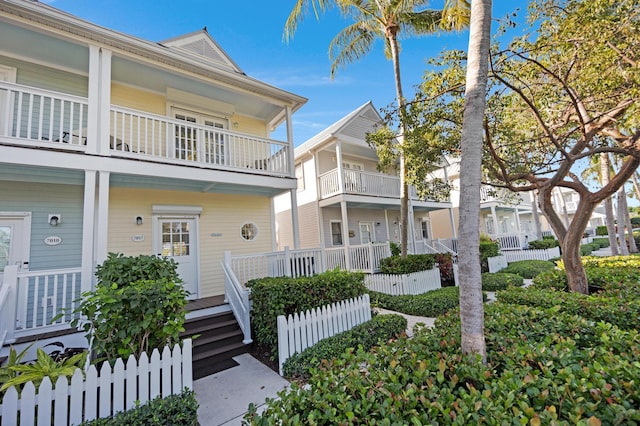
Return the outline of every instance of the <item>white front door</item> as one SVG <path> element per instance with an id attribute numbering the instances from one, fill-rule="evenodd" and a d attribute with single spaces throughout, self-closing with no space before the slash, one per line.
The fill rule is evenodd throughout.
<path id="1" fill-rule="evenodd" d="M 13 215 L 9 213 L 5 214 L 0 213 L 0 282 L 2 282 L 5 267 L 9 265 L 19 265 L 20 270 L 28 270 L 29 264 L 31 215 L 28 213 Z"/>
<path id="2" fill-rule="evenodd" d="M 198 273 L 197 234 L 197 221 L 195 217 L 165 216 L 157 216 L 157 226 L 158 238 L 156 238 L 156 252 L 161 256 L 171 258 L 177 262 L 178 266 L 177 271 L 184 284 L 186 290 L 190 292 L 189 300 L 198 298 L 198 284 L 199 278 Z"/>
<path id="3" fill-rule="evenodd" d="M 373 222 L 359 222 L 361 244 L 367 244 L 373 242 L 374 242 L 373 226 Z"/>

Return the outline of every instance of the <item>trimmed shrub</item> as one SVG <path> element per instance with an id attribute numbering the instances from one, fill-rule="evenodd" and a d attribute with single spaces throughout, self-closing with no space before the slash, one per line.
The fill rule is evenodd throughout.
<path id="1" fill-rule="evenodd" d="M 370 352 L 358 350 L 320 366 L 312 375 L 305 389 L 294 383 L 290 390 L 281 391 L 277 400 L 269 400 L 266 408 L 259 416 L 254 406 L 244 419 L 252 424 L 407 424 L 409 418 L 413 424 L 636 424 L 640 419 L 640 388 L 635 384 L 640 374 L 640 337 L 636 331 L 626 332 L 605 323 L 597 323 L 561 312 L 493 302 L 486 307 L 485 326 L 487 345 L 487 365 L 460 353 L 460 314 L 454 311 L 438 319 L 434 329 L 418 331 L 412 339 L 399 339 L 381 346 Z"/>
<path id="2" fill-rule="evenodd" d="M 529 244 L 529 248 L 534 249 L 547 249 L 555 247 L 559 247 L 559 241 L 554 238 L 544 238 L 541 240 L 537 240 L 531 241 L 527 244 Z"/>
<path id="3" fill-rule="evenodd" d="M 592 240 L 592 244 L 598 244 L 599 248 L 603 248 L 608 247 L 610 246 L 609 239 L 607 238 L 595 238 Z"/>
<path id="4" fill-rule="evenodd" d="M 385 342 L 403 333 L 407 327 L 407 320 L 403 316 L 394 314 L 376 315 L 370 320 L 347 331 L 322 340 L 313 346 L 308 348 L 301 353 L 297 353 L 286 360 L 283 369 L 285 377 L 299 379 L 308 379 L 311 371 L 324 360 L 331 360 L 340 356 L 348 349 L 360 348 L 367 351 L 381 342 Z"/>
<path id="5" fill-rule="evenodd" d="M 436 261 L 434 254 L 415 254 L 413 255 L 407 255 L 405 259 L 400 256 L 392 256 L 380 260 L 380 271 L 385 274 L 408 274 L 421 271 L 433 269 Z"/>
<path id="6" fill-rule="evenodd" d="M 348 299 L 354 298 L 366 293 L 366 287 L 364 283 L 364 274 L 335 270 L 309 277 L 291 278 L 287 277 L 263 278 L 250 281 L 246 284 L 251 290 L 251 295 L 253 302 L 252 319 L 251 319 L 256 343 L 270 349 L 271 353 L 277 354 L 277 316 L 293 314 Z"/>
<path id="7" fill-rule="evenodd" d="M 608 235 L 607 225 L 606 227 L 606 225 L 596 226 L 596 235 L 600 236 L 604 236 Z"/>
<path id="8" fill-rule="evenodd" d="M 369 291 L 372 305 L 382 308 L 411 315 L 430 317 L 436 317 L 459 305 L 459 287 L 446 287 L 418 295 L 391 295 Z"/>
<path id="9" fill-rule="evenodd" d="M 488 262 L 488 258 L 498 256 L 499 254 L 499 244 L 495 241 L 491 240 L 487 235 L 481 235 L 480 238 L 480 247 L 479 245 L 480 252 L 481 272 L 489 272 Z"/>
<path id="10" fill-rule="evenodd" d="M 589 244 L 584 244 L 580 246 L 580 250 L 581 256 L 587 256 L 591 254 L 594 251 L 598 250 L 601 246 L 597 243 L 587 243 Z"/>
<path id="11" fill-rule="evenodd" d="M 511 273 L 496 272 L 498 273 L 482 273 L 482 291 L 494 291 L 503 290 L 510 286 L 521 286 L 524 284 L 524 280 L 521 276 Z"/>
<path id="12" fill-rule="evenodd" d="M 532 279 L 541 273 L 555 268 L 555 264 L 552 262 L 544 260 L 526 260 L 522 261 L 511 262 L 507 267 L 499 272 L 510 273 L 519 275 L 523 278 L 528 279 Z"/>
<path id="13" fill-rule="evenodd" d="M 455 279 L 453 265 L 453 256 L 449 253 L 436 253 L 435 256 L 436 262 L 438 265 L 440 271 L 441 281 L 441 286 L 444 287 L 455 286 Z"/>
<path id="14" fill-rule="evenodd" d="M 160 426 L 168 425 L 177 426 L 198 426 L 197 414 L 198 404 L 194 391 L 185 389 L 181 394 L 168 396 L 164 398 L 158 397 L 144 405 L 119 413 L 112 417 L 102 418 L 81 423 L 81 426 Z"/>

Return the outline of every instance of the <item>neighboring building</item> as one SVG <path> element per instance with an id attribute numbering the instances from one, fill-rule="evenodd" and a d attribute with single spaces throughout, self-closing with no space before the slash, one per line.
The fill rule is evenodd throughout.
<path id="1" fill-rule="evenodd" d="M 325 248 L 350 246 L 376 242 L 400 242 L 400 180 L 396 173 L 383 173 L 377 170 L 378 158 L 375 151 L 365 142 L 366 134 L 371 132 L 383 121 L 372 103 L 368 102 L 299 146 L 295 150 L 295 171 L 298 182 L 298 190 L 292 204 L 289 193 L 279 196 L 275 200 L 278 241 L 278 247 Z M 431 239 L 434 231 L 428 213 L 439 210 L 448 213 L 452 204 L 419 199 L 414 189 L 410 187 L 410 251 L 424 251 L 424 240 Z M 298 205 L 300 242 L 296 243 L 292 227 L 290 207 L 293 203 Z"/>
<path id="2" fill-rule="evenodd" d="M 194 300 L 225 294 L 221 264 L 225 249 L 240 253 L 265 253 L 276 249 L 274 195 L 296 190 L 291 141 L 270 140 L 270 131 L 282 123 L 291 124 L 292 116 L 307 100 L 247 76 L 204 30 L 156 44 L 101 27 L 36 1 L 2 0 L 0 4 L 0 246 L 0 283 L 7 286 L 6 267 L 19 264 L 17 308 L 14 338 L 66 326 L 65 322 L 50 327 L 51 318 L 94 284 L 94 270 L 112 251 L 127 255 L 154 254 L 172 257 L 179 263 L 179 272 Z M 13 328 L 12 320 L 2 320 L 3 330 Z"/>

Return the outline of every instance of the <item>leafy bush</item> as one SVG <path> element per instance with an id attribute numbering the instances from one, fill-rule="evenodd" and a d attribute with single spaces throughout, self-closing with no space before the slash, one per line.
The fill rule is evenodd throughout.
<path id="1" fill-rule="evenodd" d="M 640 227 L 640 217 L 636 216 L 637 217 L 631 217 L 630 220 L 633 228 Z"/>
<path id="2" fill-rule="evenodd" d="M 403 333 L 407 327 L 407 320 L 403 316 L 394 314 L 376 315 L 369 321 L 337 335 L 324 339 L 301 353 L 296 353 L 285 362 L 283 369 L 285 377 L 308 379 L 312 370 L 323 360 L 330 360 L 341 356 L 347 349 L 360 347 L 364 350 L 368 350 L 381 342 L 385 342 Z"/>
<path id="3" fill-rule="evenodd" d="M 640 420 L 640 387 L 636 386 L 640 371 L 640 337 L 636 331 L 626 332 L 605 323 L 597 323 L 553 309 L 547 310 L 494 302 L 486 307 L 485 325 L 487 344 L 487 366 L 461 354 L 459 313 L 454 311 L 438 319 L 434 329 L 418 331 L 412 339 L 401 338 L 370 351 L 358 350 L 320 366 L 303 389 L 294 383 L 290 390 L 281 391 L 277 400 L 269 400 L 266 409 L 258 416 L 254 406 L 244 419 L 252 424 L 407 424 L 409 418 L 413 424 L 633 424 Z"/>
<path id="4" fill-rule="evenodd" d="M 481 272 L 489 272 L 488 262 L 488 258 L 498 256 L 499 252 L 499 244 L 491 239 L 485 235 L 480 235 L 480 244 L 479 248 L 480 252 Z"/>
<path id="5" fill-rule="evenodd" d="M 134 282 L 146 280 L 164 280 L 177 283 L 182 282 L 177 273 L 177 263 L 171 258 L 144 255 L 134 256 L 125 256 L 120 253 L 109 253 L 107 259 L 100 265 L 96 267 L 96 275 L 98 283 L 108 284 L 115 283 L 119 286 L 127 285 Z"/>
<path id="6" fill-rule="evenodd" d="M 192 390 L 185 389 L 181 394 L 173 395 L 164 398 L 158 397 L 144 405 L 119 413 L 112 417 L 102 418 L 81 423 L 81 426 L 163 426 L 167 425 L 178 426 L 195 426 L 199 425 L 197 415 L 198 403 L 196 399 L 195 394 Z"/>
<path id="7" fill-rule="evenodd" d="M 389 244 L 390 249 L 392 257 L 393 256 L 399 256 L 401 253 L 401 248 L 400 244 L 390 241 Z"/>
<path id="8" fill-rule="evenodd" d="M 544 238 L 541 240 L 537 240 L 531 241 L 527 244 L 529 244 L 529 248 L 534 249 L 547 249 L 560 246 L 559 245 L 559 241 L 554 238 Z"/>
<path id="9" fill-rule="evenodd" d="M 340 301 L 357 297 L 367 292 L 363 274 L 335 270 L 309 277 L 291 278 L 287 277 L 263 278 L 250 281 L 247 285 L 251 290 L 253 305 L 251 324 L 253 328 L 256 343 L 270 349 L 270 353 L 277 354 L 277 316 L 297 313 Z"/>
<path id="10" fill-rule="evenodd" d="M 593 295 L 589 296 L 574 292 L 559 291 L 551 289 L 527 288 L 528 289 L 511 288 L 497 293 L 497 299 L 502 302 L 546 308 L 560 306 L 562 311 L 580 316 L 593 321 L 605 321 L 615 325 L 622 329 L 640 329 L 639 317 L 640 319 L 640 299 L 627 300 L 616 297 L 608 297 L 604 295 Z"/>
<path id="11" fill-rule="evenodd" d="M 580 246 L 580 250 L 581 256 L 587 256 L 591 254 L 594 251 L 598 250 L 601 246 L 597 243 L 587 243 L 589 244 L 584 244 Z"/>
<path id="12" fill-rule="evenodd" d="M 522 261 L 511 262 L 507 267 L 500 271 L 504 273 L 510 273 L 519 275 L 523 278 L 528 279 L 532 279 L 541 273 L 555 268 L 555 264 L 552 262 L 544 260 L 526 260 Z"/>
<path id="13" fill-rule="evenodd" d="M 416 254 L 412 255 L 407 255 L 405 259 L 400 256 L 392 256 L 380 260 L 380 272 L 387 274 L 408 274 L 421 271 L 433 269 L 436 262 L 435 256 L 432 254 Z"/>
<path id="14" fill-rule="evenodd" d="M 521 276 L 511 273 L 505 273 L 501 271 L 496 273 L 482 273 L 482 291 L 494 291 L 503 290 L 510 286 L 523 286 L 524 280 Z"/>
<path id="15" fill-rule="evenodd" d="M 369 291 L 372 305 L 382 308 L 411 315 L 430 317 L 436 317 L 459 305 L 459 287 L 446 287 L 418 295 L 390 295 L 373 291 Z"/>
<path id="16" fill-rule="evenodd" d="M 164 280 L 158 281 L 147 280 L 134 282 L 121 287 L 114 283 L 109 285 L 99 284 L 94 291 L 85 293 L 77 310 L 84 317 L 72 320 L 71 325 L 85 331 L 88 341 L 92 337 L 92 348 L 98 356 L 113 360 L 119 357 L 126 358 L 132 354 L 138 358 L 144 352 L 150 353 L 154 348 L 162 348 L 166 345 L 172 346 L 179 342 L 179 333 L 184 331 L 185 311 L 187 292 L 181 284 Z"/>
<path id="17" fill-rule="evenodd" d="M 453 265 L 453 256 L 449 253 L 435 253 L 435 259 L 440 271 L 441 281 L 442 287 L 455 286 L 455 279 Z"/>
<path id="18" fill-rule="evenodd" d="M 27 349 L 20 354 L 16 354 L 12 347 L 9 359 L 11 365 L 4 367 L 7 371 L 1 376 L 7 380 L 3 380 L 0 390 L 3 392 L 12 386 L 19 390 L 25 383 L 32 382 L 37 388 L 45 377 L 49 377 L 52 383 L 55 384 L 58 377 L 71 377 L 75 373 L 76 369 L 83 369 L 87 358 L 88 352 L 82 352 L 65 359 L 57 360 L 48 354 L 41 348 L 37 348 L 37 358 L 33 363 L 19 364 Z"/>
<path id="19" fill-rule="evenodd" d="M 604 236 L 608 235 L 608 231 L 606 225 L 596 226 L 596 235 L 600 236 Z"/>

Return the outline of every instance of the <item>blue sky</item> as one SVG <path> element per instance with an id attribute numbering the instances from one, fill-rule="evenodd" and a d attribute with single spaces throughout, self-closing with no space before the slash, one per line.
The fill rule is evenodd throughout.
<path id="1" fill-rule="evenodd" d="M 310 99 L 294 116 L 293 126 L 295 146 L 300 144 L 369 100 L 379 109 L 393 102 L 395 95 L 392 63 L 384 57 L 382 42 L 378 42 L 373 50 L 362 60 L 337 71 L 334 79 L 330 79 L 330 63 L 327 52 L 330 41 L 340 30 L 350 23 L 335 13 L 324 14 L 318 22 L 311 13 L 301 24 L 293 40 L 285 44 L 282 38 L 284 24 L 294 4 L 294 0 L 260 1 L 213 1 L 117 0 L 56 0 L 48 2 L 52 6 L 102 26 L 151 41 L 160 41 L 198 30 L 206 26 L 209 33 L 247 75 Z M 468 41 L 467 31 L 450 35 L 437 35 L 401 41 L 401 71 L 405 95 L 410 98 L 414 86 L 418 84 L 426 67 L 426 59 L 436 55 L 444 48 L 466 49 Z M 520 7 L 519 16 L 524 16 L 527 2 L 523 0 L 494 0 L 494 14 L 495 19 Z M 287 139 L 281 127 L 271 136 L 277 139 Z M 441 8 L 445 0 L 433 0 L 431 7 Z"/>

